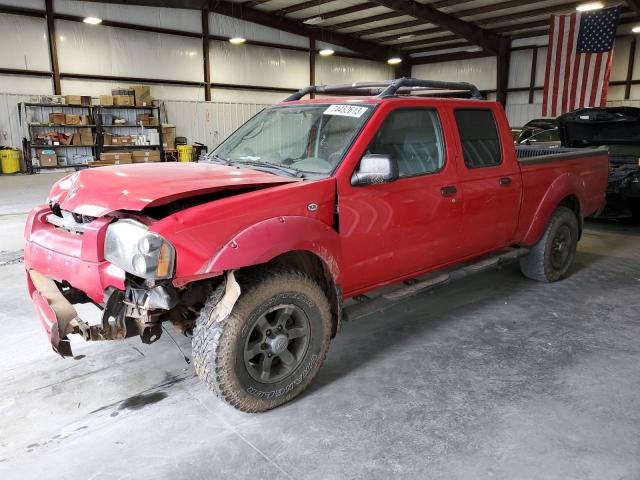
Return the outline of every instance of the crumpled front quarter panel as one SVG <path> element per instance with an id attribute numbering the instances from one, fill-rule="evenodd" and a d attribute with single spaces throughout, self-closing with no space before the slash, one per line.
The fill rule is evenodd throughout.
<path id="1" fill-rule="evenodd" d="M 155 223 L 151 229 L 166 238 L 176 248 L 176 272 L 173 283 L 179 284 L 210 276 L 218 270 L 252 265 L 265 262 L 281 253 L 294 250 L 307 250 L 315 247 L 314 253 L 337 264 L 339 257 L 339 235 L 332 228 L 336 186 L 333 178 L 314 181 L 297 182 L 226 198 L 190 208 L 177 213 Z M 215 259 L 229 258 L 222 253 L 224 249 L 232 249 L 235 262 L 216 265 Z M 323 231 L 327 242 L 318 240 L 319 231 Z M 277 227 L 287 225 L 286 233 Z M 282 232 L 271 236 L 274 231 Z M 242 234 L 242 240 L 235 239 Z"/>

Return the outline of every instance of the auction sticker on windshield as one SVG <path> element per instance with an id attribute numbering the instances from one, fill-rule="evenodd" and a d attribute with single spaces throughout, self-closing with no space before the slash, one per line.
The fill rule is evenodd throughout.
<path id="1" fill-rule="evenodd" d="M 353 117 L 358 118 L 362 116 L 367 110 L 367 108 L 362 106 L 349 105 L 339 104 L 328 106 L 328 108 L 322 113 L 325 115 L 332 115 Z"/>

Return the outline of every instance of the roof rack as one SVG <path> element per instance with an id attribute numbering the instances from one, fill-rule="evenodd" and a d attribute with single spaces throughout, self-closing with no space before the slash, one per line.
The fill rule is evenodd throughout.
<path id="1" fill-rule="evenodd" d="M 284 100 L 286 102 L 299 100 L 309 93 L 368 96 L 376 96 L 379 98 L 385 98 L 394 96 L 398 94 L 408 94 L 420 90 L 441 90 L 468 91 L 473 99 L 483 99 L 482 95 L 476 86 L 472 84 L 464 82 L 447 82 L 428 80 L 424 80 L 404 77 L 398 79 L 385 81 L 373 82 L 364 82 L 348 84 L 343 84 L 312 86 L 306 87 L 291 95 Z"/>

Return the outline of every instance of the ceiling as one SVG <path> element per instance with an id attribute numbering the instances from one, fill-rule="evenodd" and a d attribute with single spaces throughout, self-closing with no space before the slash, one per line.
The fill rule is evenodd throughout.
<path id="1" fill-rule="evenodd" d="M 565 14 L 575 11 L 576 6 L 587 1 L 550 0 L 307 0 L 107 0 L 103 2 L 185 8 L 207 8 L 211 11 L 257 23 L 347 48 L 364 57 L 382 59 L 397 55 L 420 62 L 446 54 L 457 53 L 458 58 L 496 54 L 508 48 L 511 40 L 547 35 L 550 14 Z M 626 0 L 622 5 L 619 33 L 627 33 L 633 25 L 640 24 L 640 0 Z M 604 0 L 605 5 L 621 4 L 615 0 Z"/>

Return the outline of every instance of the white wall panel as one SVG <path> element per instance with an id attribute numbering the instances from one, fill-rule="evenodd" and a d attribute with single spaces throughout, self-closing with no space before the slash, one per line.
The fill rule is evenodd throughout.
<path id="1" fill-rule="evenodd" d="M 462 61 L 442 62 L 423 65 L 417 65 L 412 68 L 412 76 L 419 78 L 435 80 L 461 82 L 469 82 L 474 84 L 480 89 L 491 90 L 496 88 L 496 61 L 495 57 L 487 57 Z"/>
<path id="2" fill-rule="evenodd" d="M 316 55 L 316 72 L 315 76 L 316 84 L 334 84 L 393 79 L 393 69 L 385 63 L 337 56 L 323 57 Z"/>
<path id="3" fill-rule="evenodd" d="M 520 50 L 511 52 L 509 71 L 509 79 L 508 88 L 528 87 L 531 79 L 531 70 L 533 54 L 533 50 Z"/>
<path id="4" fill-rule="evenodd" d="M 227 83 L 241 85 L 258 85 L 274 87 L 298 88 L 309 83 L 309 67 L 308 54 L 303 52 L 250 45 L 233 45 L 228 42 L 210 41 L 210 57 L 211 79 L 212 83 Z"/>
<path id="5" fill-rule="evenodd" d="M 221 88 L 212 88 L 212 101 L 216 102 L 231 103 L 244 103 L 267 104 L 272 104 L 281 102 L 290 94 L 288 93 L 268 91 L 260 91 L 233 89 Z"/>
<path id="6" fill-rule="evenodd" d="M 625 86 L 621 85 L 617 85 L 619 86 L 609 86 L 607 96 L 607 101 L 615 101 L 624 100 L 625 88 Z"/>
<path id="7" fill-rule="evenodd" d="M 36 77 L 17 75 L 0 75 L 0 93 L 21 94 L 32 94 L 49 95 L 53 93 L 53 84 L 51 78 L 41 77 Z"/>
<path id="8" fill-rule="evenodd" d="M 625 80 L 627 75 L 629 54 L 630 52 L 630 45 L 631 41 L 629 37 L 625 37 L 621 38 L 617 38 L 614 45 L 611 74 L 610 79 L 611 81 L 620 80 Z"/>
<path id="9" fill-rule="evenodd" d="M 548 48 L 540 48 L 538 51 L 535 86 L 544 86 L 544 81 L 546 69 L 546 61 Z"/>
<path id="10" fill-rule="evenodd" d="M 94 97 L 101 95 L 110 95 L 113 88 L 120 87 L 127 87 L 135 84 L 128 82 L 106 81 L 98 81 L 79 79 L 64 79 L 60 82 L 63 95 L 90 95 Z M 164 100 L 204 100 L 204 87 L 182 86 L 151 84 L 151 97 Z"/>
<path id="11" fill-rule="evenodd" d="M 209 26 L 210 34 L 229 38 L 239 36 L 251 40 L 308 48 L 309 44 L 309 40 L 305 37 L 284 32 L 268 27 L 244 21 L 215 13 L 211 13 L 209 19 Z"/>
<path id="12" fill-rule="evenodd" d="M 548 45 L 548 35 L 543 36 L 534 37 L 519 39 L 514 39 L 511 43 L 512 48 L 523 46 L 534 45 Z"/>
<path id="13" fill-rule="evenodd" d="M 199 10 L 138 6 L 69 0 L 54 0 L 54 9 L 56 13 L 66 14 L 85 17 L 94 16 L 102 19 L 126 23 L 193 32 L 197 33 L 201 32 L 201 14 Z"/>
<path id="14" fill-rule="evenodd" d="M 251 103 L 224 103 L 202 102 L 179 102 L 167 101 L 165 104 L 169 121 L 177 126 L 176 132 L 177 136 L 185 136 L 189 142 L 199 142 L 208 146 L 210 151 L 247 120 L 263 109 L 266 105 Z"/>
<path id="15" fill-rule="evenodd" d="M 58 40 L 59 63 L 61 72 L 151 78 L 159 78 L 171 80 L 203 81 L 202 60 L 202 45 L 199 39 L 179 36 L 137 31 L 127 29 L 99 26 L 93 26 L 82 23 L 65 21 L 56 21 Z"/>
<path id="16" fill-rule="evenodd" d="M 41 10 L 45 10 L 45 4 L 44 0 L 0 0 L 0 6 L 13 6 L 17 7 L 34 9 Z"/>
<path id="17" fill-rule="evenodd" d="M 39 18 L 8 14 L 0 14 L 0 68 L 50 70 L 50 63 L 48 47 L 47 28 L 45 18 Z"/>
<path id="18" fill-rule="evenodd" d="M 532 119 L 541 117 L 542 105 L 539 103 L 530 104 L 508 104 L 506 108 L 506 112 L 509 123 L 512 127 L 518 127 L 522 126 Z"/>

